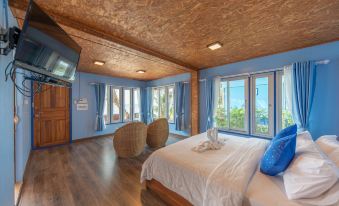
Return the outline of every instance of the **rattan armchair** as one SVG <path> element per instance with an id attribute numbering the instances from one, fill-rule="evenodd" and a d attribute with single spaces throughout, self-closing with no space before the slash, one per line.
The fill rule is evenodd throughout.
<path id="1" fill-rule="evenodd" d="M 117 155 L 124 158 L 133 157 L 140 155 L 144 149 L 146 143 L 147 131 L 147 127 L 144 123 L 140 122 L 132 122 L 134 123 L 129 123 L 123 126 L 116 131 L 113 138 L 113 145 Z"/>
<path id="2" fill-rule="evenodd" d="M 165 146 L 167 140 L 169 135 L 169 127 L 168 122 L 166 118 L 160 118 L 149 124 L 147 128 L 147 139 L 146 141 L 148 146 L 152 148 L 162 147 Z"/>

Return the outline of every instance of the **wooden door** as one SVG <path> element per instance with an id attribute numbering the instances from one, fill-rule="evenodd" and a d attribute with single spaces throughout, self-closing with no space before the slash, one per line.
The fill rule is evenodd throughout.
<path id="1" fill-rule="evenodd" d="M 42 147 L 68 143 L 70 142 L 70 116 L 69 112 L 70 103 L 69 96 L 70 92 L 68 88 L 43 84 L 42 87 L 41 92 L 35 95 L 33 104 L 34 108 L 33 113 L 34 111 L 34 147 Z M 38 85 L 34 82 L 34 89 L 36 89 Z"/>

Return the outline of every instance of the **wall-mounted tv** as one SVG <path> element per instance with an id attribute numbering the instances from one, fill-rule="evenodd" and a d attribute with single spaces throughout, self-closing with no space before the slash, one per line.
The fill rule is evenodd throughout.
<path id="1" fill-rule="evenodd" d="M 26 14 L 22 30 L 20 34 L 15 56 L 14 65 L 19 68 L 26 69 L 39 74 L 44 77 L 42 81 L 49 83 L 55 83 L 59 82 L 72 83 L 75 78 L 75 73 L 80 57 L 81 47 L 50 17 L 34 2 L 30 1 Z"/>

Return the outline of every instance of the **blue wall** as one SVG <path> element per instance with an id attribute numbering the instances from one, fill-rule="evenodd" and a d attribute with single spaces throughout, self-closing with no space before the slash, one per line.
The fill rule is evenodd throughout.
<path id="1" fill-rule="evenodd" d="M 278 68 L 298 61 L 315 60 L 321 60 L 328 59 L 332 61 L 327 65 L 319 65 L 317 71 L 317 83 L 313 106 L 311 112 L 311 120 L 310 131 L 315 139 L 324 134 L 334 134 L 339 135 L 339 108 L 338 91 L 339 87 L 336 79 L 339 77 L 339 41 L 329 43 L 282 53 L 248 60 L 216 67 L 207 69 L 200 71 L 200 78 L 203 79 L 220 75 L 223 76 L 240 74 Z M 205 96 L 205 82 L 200 82 L 200 131 L 202 132 L 206 131 L 206 121 L 207 117 L 205 107 L 206 109 Z"/>
<path id="2" fill-rule="evenodd" d="M 15 164 L 16 172 L 16 182 L 22 182 L 24 173 L 31 149 L 31 98 L 25 97 L 18 92 L 16 92 L 16 113 L 19 118 L 19 122 L 16 126 L 15 143 L 15 155 L 16 160 Z M 17 82 L 21 85 L 23 75 L 17 75 Z M 26 87 L 30 88 L 30 82 L 26 82 Z M 21 71 L 22 72 L 28 73 L 29 72 Z"/>
<path id="3" fill-rule="evenodd" d="M 13 109 L 14 101 L 14 94 L 13 85 L 11 81 L 5 82 L 5 78 L 4 74 L 5 68 L 9 62 L 13 60 L 13 52 L 6 56 L 0 55 L 0 95 L 1 93 L 0 102 L 0 172 L 0 205 L 6 206 L 10 206 L 14 205 L 14 125 L 13 121 L 14 107 Z M 5 23 L 4 15 L 5 13 L 3 6 L 3 1 L 0 1 L 0 25 L 4 27 Z M 8 8 L 9 25 L 16 25 L 16 22 L 13 17 L 11 13 Z"/>
<path id="4" fill-rule="evenodd" d="M 327 65 L 319 65 L 317 69 L 317 73 L 316 86 L 314 100 L 310 116 L 310 130 L 314 139 L 318 138 L 322 135 L 329 134 L 333 134 L 339 136 L 339 45 L 337 48 L 337 53 L 338 57 L 332 58 L 330 63 Z"/>
<path id="5" fill-rule="evenodd" d="M 190 73 L 185 73 L 183 74 L 177 75 L 175 76 L 167 77 L 160 79 L 156 80 L 148 81 L 146 85 L 148 87 L 154 87 L 167 85 L 172 84 L 176 83 L 174 82 L 190 81 L 191 77 Z M 190 132 L 191 131 L 181 131 L 175 130 L 175 124 L 171 123 L 169 125 L 170 133 L 186 136 L 189 136 Z M 190 95 L 187 95 L 186 98 L 187 101 L 190 101 Z M 191 108 L 186 108 L 186 110 L 189 109 Z"/>
<path id="6" fill-rule="evenodd" d="M 86 73 L 78 73 L 76 77 L 76 81 L 72 84 L 72 138 L 73 140 L 90 137 L 101 135 L 114 133 L 117 128 L 121 127 L 125 123 L 117 123 L 108 125 L 104 131 L 98 132 L 95 131 L 95 125 L 96 111 L 95 104 L 96 106 L 94 89 L 93 85 L 90 85 L 91 82 L 111 84 L 112 85 L 130 87 L 139 87 L 144 88 L 147 82 L 128 79 L 120 78 L 116 78 L 98 75 L 90 74 Z M 80 98 L 87 98 L 89 106 L 88 111 L 77 111 L 74 102 Z M 79 80 L 80 78 L 80 94 L 79 91 Z"/>

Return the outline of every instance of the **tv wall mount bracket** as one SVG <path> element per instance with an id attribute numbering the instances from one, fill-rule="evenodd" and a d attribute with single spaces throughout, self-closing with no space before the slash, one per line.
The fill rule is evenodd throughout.
<path id="1" fill-rule="evenodd" d="M 0 27 L 0 43 L 1 41 L 0 54 L 3 55 L 7 55 L 17 46 L 21 30 L 19 28 L 15 27 L 11 27 L 7 29 Z"/>

